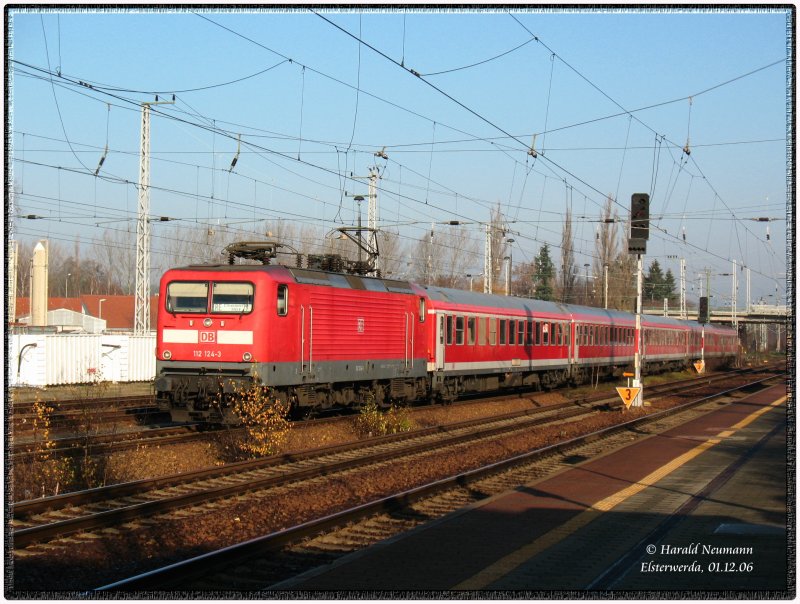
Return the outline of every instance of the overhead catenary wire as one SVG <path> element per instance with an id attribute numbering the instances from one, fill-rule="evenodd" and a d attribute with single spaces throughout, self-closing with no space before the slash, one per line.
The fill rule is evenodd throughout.
<path id="1" fill-rule="evenodd" d="M 428 186 L 430 186 L 430 180 L 428 183 Z M 456 196 L 458 196 L 458 193 L 455 193 Z"/>

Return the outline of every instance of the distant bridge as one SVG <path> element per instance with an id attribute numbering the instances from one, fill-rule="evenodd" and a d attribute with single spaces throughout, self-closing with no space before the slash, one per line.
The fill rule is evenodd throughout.
<path id="1" fill-rule="evenodd" d="M 788 306 L 784 305 L 753 304 L 748 307 L 736 312 L 736 322 L 740 324 L 781 324 L 787 321 L 789 314 Z M 710 309 L 710 322 L 720 324 L 733 324 L 733 309 L 726 310 Z M 682 319 L 680 309 L 669 309 L 666 313 L 662 310 L 656 309 L 646 309 L 642 312 L 647 315 L 666 316 Z M 697 320 L 697 309 L 687 310 L 686 316 L 688 320 Z"/>

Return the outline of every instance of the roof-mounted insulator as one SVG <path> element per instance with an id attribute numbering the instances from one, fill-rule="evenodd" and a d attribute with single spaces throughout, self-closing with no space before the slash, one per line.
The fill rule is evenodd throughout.
<path id="1" fill-rule="evenodd" d="M 230 173 L 235 166 L 238 160 L 240 154 L 241 138 L 241 134 L 237 135 L 237 150 L 229 168 Z"/>
<path id="2" fill-rule="evenodd" d="M 532 141 L 532 143 L 529 150 L 528 151 L 528 155 L 529 155 L 534 158 L 538 157 L 538 154 L 535 149 L 535 143 L 537 135 L 538 134 L 533 134 Z"/>

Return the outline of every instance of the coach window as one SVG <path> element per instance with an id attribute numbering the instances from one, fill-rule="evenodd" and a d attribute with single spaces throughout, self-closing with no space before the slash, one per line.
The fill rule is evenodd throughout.
<path id="1" fill-rule="evenodd" d="M 487 325 L 490 320 L 489 318 L 480 317 L 478 320 L 478 346 L 485 346 L 487 341 Z"/>
<path id="2" fill-rule="evenodd" d="M 526 345 L 529 346 L 533 345 L 534 331 L 534 322 L 530 320 L 527 323 L 527 328 Z"/>
<path id="3" fill-rule="evenodd" d="M 488 319 L 489 323 L 489 345 L 494 346 L 497 344 L 497 319 L 493 317 Z"/>
<path id="4" fill-rule="evenodd" d="M 288 312 L 288 285 L 284 284 L 279 284 L 277 288 L 277 314 L 280 316 L 286 316 Z"/>
<path id="5" fill-rule="evenodd" d="M 446 345 L 453 345 L 453 315 L 446 315 Z"/>
<path id="6" fill-rule="evenodd" d="M 476 341 L 476 317 L 467 317 L 467 343 L 470 345 L 474 345 Z"/>
<path id="7" fill-rule="evenodd" d="M 542 345 L 546 346 L 549 345 L 550 325 L 549 323 L 544 323 L 542 327 Z"/>
<path id="8" fill-rule="evenodd" d="M 517 324 L 518 326 L 517 343 L 520 345 L 524 345 L 525 331 L 525 321 L 519 320 Z"/>
<path id="9" fill-rule="evenodd" d="M 562 324 L 560 323 L 556 323 L 555 326 L 556 331 L 555 332 L 555 345 L 560 346 L 562 345 L 562 336 L 563 338 Z"/>
<path id="10" fill-rule="evenodd" d="M 456 345 L 464 345 L 464 316 L 456 316 L 455 323 L 455 327 Z"/>
<path id="11" fill-rule="evenodd" d="M 500 323 L 499 330 L 500 334 L 499 335 L 499 345 L 506 345 L 507 333 L 507 320 L 501 318 L 499 322 Z"/>
<path id="12" fill-rule="evenodd" d="M 509 345 L 514 345 L 516 342 L 516 320 L 509 320 L 509 328 L 508 341 Z"/>

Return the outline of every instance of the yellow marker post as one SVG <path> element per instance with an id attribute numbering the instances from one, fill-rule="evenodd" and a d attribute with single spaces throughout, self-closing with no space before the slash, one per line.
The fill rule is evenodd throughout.
<path id="1" fill-rule="evenodd" d="M 631 405 L 638 395 L 641 389 L 640 387 L 617 387 L 616 389 L 619 395 L 626 407 L 627 410 Z"/>

